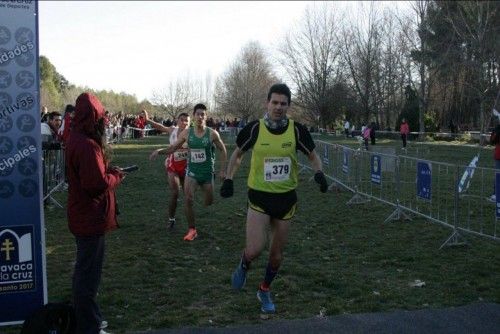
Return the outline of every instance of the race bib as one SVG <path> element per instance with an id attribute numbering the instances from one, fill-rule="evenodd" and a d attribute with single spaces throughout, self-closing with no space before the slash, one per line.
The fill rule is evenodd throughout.
<path id="1" fill-rule="evenodd" d="M 191 149 L 190 153 L 191 155 L 191 162 L 196 163 L 201 163 L 205 161 L 206 161 L 206 154 L 205 149 Z"/>
<path id="2" fill-rule="evenodd" d="M 291 165 L 291 161 L 290 157 L 271 157 L 269 158 L 264 158 L 264 180 L 268 182 L 284 181 L 290 179 Z"/>
<path id="3" fill-rule="evenodd" d="M 186 160 L 188 157 L 188 151 L 183 150 L 181 151 L 176 151 L 173 153 L 174 161 L 177 161 L 175 162 Z"/>

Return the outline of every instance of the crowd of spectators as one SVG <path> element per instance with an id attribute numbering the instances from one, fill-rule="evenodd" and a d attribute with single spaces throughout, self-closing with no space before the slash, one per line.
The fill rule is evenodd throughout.
<path id="1" fill-rule="evenodd" d="M 159 132 L 146 123 L 142 115 L 138 114 L 124 114 L 121 112 L 114 113 L 110 111 L 106 111 L 105 115 L 106 139 L 108 143 L 120 142 L 125 138 L 130 138 L 139 139 L 148 136 L 152 136 L 160 134 Z M 42 107 L 41 118 L 42 123 L 41 128 L 42 141 L 46 147 L 49 144 L 53 146 L 58 143 L 63 146 L 69 135 L 71 127 L 71 120 L 74 114 L 74 105 L 67 105 L 65 109 L 64 113 L 57 111 L 48 112 L 46 107 Z M 233 120 L 227 119 L 214 118 L 210 117 L 207 121 L 207 126 L 221 133 L 228 133 L 235 136 L 246 124 L 245 119 L 235 118 Z M 167 127 L 176 125 L 175 119 L 153 116 L 152 118 L 155 122 L 160 123 Z"/>

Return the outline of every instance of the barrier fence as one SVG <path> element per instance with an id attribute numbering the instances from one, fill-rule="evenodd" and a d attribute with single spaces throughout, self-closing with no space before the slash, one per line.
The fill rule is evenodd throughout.
<path id="1" fill-rule="evenodd" d="M 461 235 L 465 233 L 499 241 L 496 207 L 500 208 L 500 203 L 487 200 L 494 192 L 495 170 L 490 168 L 474 167 L 426 160 L 418 156 L 418 151 L 396 153 L 396 148 L 381 147 L 374 151 L 367 151 L 316 140 L 316 150 L 322 161 L 325 175 L 333 182 L 331 187 L 340 186 L 352 192 L 353 196 L 346 204 L 360 204 L 372 200 L 380 202 L 393 207 L 393 211 L 384 222 L 402 219 L 411 219 L 412 214 L 442 225 L 452 230 L 451 235 L 441 246 L 461 243 Z M 299 162 L 303 170 L 310 168 L 306 156 L 300 155 Z"/>
<path id="2" fill-rule="evenodd" d="M 397 152 L 395 148 L 387 147 L 370 147 L 378 151 L 367 151 L 360 148 L 355 149 L 345 146 L 316 140 L 316 150 L 322 161 L 325 175 L 333 182 L 331 187 L 340 186 L 354 193 L 347 204 L 360 204 L 372 200 L 380 202 L 392 207 L 393 211 L 384 222 L 402 219 L 411 219 L 412 215 L 421 217 L 451 229 L 451 235 L 441 246 L 460 243 L 462 233 L 470 234 L 500 242 L 497 214 L 500 218 L 500 198 L 493 201 L 488 200 L 495 191 L 494 187 L 496 170 L 491 168 L 476 167 L 426 160 L 423 157 L 427 151 L 414 148 Z M 44 203 L 52 203 L 62 208 L 61 204 L 52 197 L 52 193 L 65 188 L 65 172 L 64 151 L 58 143 L 43 145 L 43 195 Z M 299 163 L 303 170 L 310 169 L 307 157 L 299 153 Z M 223 141 L 234 142 L 236 134 L 230 133 L 222 133 Z"/>
<path id="3" fill-rule="evenodd" d="M 108 142 L 111 143 L 119 143 L 123 141 L 125 139 L 131 139 L 140 138 L 142 133 L 142 137 L 147 137 L 149 136 L 149 132 L 154 131 L 158 131 L 152 128 L 138 128 L 127 126 L 116 131 L 118 133 L 117 134 L 114 139 L 113 136 L 108 136 Z"/>
<path id="4" fill-rule="evenodd" d="M 51 203 L 56 205 L 61 208 L 63 207 L 58 201 L 53 198 L 52 194 L 57 191 L 65 187 L 65 162 L 64 151 L 61 147 L 61 143 L 43 143 L 42 150 L 43 148 L 42 162 L 43 184 L 43 200 L 45 205 Z"/>

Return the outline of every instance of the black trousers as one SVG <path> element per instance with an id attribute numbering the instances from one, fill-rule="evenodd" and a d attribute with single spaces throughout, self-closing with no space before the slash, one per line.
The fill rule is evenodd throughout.
<path id="1" fill-rule="evenodd" d="M 105 247 L 105 238 L 103 234 L 99 236 L 81 237 L 76 237 L 77 254 L 73 278 L 73 299 L 76 317 L 77 327 L 76 334 L 95 334 L 100 332 L 101 314 L 96 299 L 101 277 Z"/>
<path id="2" fill-rule="evenodd" d="M 401 134 L 401 136 L 403 144 L 403 148 L 406 148 L 407 142 L 407 135 L 405 134 Z"/>

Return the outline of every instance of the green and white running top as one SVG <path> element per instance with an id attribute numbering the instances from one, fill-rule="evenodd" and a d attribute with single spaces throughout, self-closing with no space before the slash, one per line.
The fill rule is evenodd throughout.
<path id="1" fill-rule="evenodd" d="M 211 129 L 207 126 L 202 137 L 197 137 L 195 133 L 195 128 L 191 127 L 189 130 L 187 143 L 189 148 L 189 152 L 187 168 L 187 175 L 196 179 L 199 181 L 208 181 L 213 178 L 215 157 L 215 153 L 214 146 L 211 140 Z"/>

